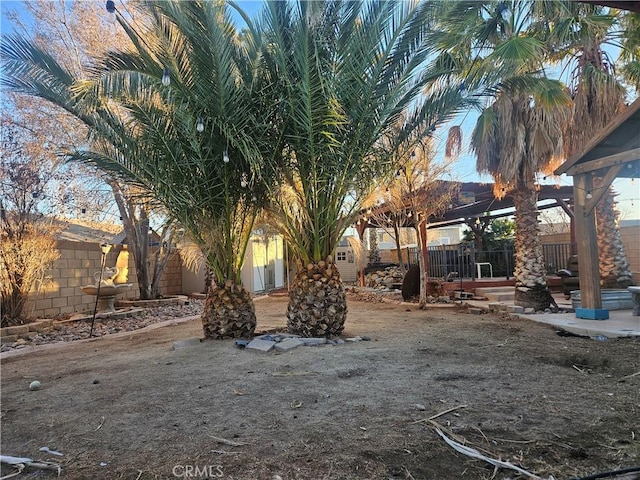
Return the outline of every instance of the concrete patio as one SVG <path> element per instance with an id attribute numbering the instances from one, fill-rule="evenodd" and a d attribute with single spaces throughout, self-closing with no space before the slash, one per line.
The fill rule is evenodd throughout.
<path id="1" fill-rule="evenodd" d="M 636 336 L 640 336 L 640 316 L 634 316 L 631 309 L 609 311 L 609 320 L 592 320 L 577 318 L 574 313 L 567 312 L 559 313 L 542 313 L 530 314 L 518 313 L 513 315 L 534 321 L 551 325 L 577 335 L 593 337 L 603 336 L 609 338 Z M 507 307 L 513 306 L 513 300 L 505 300 L 498 302 L 487 300 L 465 300 L 470 305 L 478 308 L 487 309 L 497 304 Z M 571 300 L 566 300 L 562 293 L 554 293 L 553 297 L 560 308 L 567 311 L 572 308 Z"/>

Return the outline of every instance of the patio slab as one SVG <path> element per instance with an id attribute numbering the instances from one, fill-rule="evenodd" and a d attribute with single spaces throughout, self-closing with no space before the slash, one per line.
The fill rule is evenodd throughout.
<path id="1" fill-rule="evenodd" d="M 609 312 L 609 319 L 605 320 L 591 320 L 578 318 L 572 313 L 564 313 L 522 314 L 518 314 L 518 317 L 548 324 L 578 335 L 584 335 L 592 337 L 604 336 L 608 338 L 612 338 L 634 336 L 640 336 L 640 317 L 636 316 L 632 316 L 632 310 L 618 310 Z"/>
<path id="2" fill-rule="evenodd" d="M 605 320 L 594 320 L 577 318 L 575 313 L 541 313 L 527 314 L 521 313 L 513 314 L 519 317 L 553 326 L 575 334 L 593 337 L 603 336 L 609 338 L 636 336 L 640 336 L 640 316 L 634 316 L 631 309 L 626 310 L 609 310 L 609 318 Z M 553 297 L 561 309 L 571 309 L 571 300 L 566 300 L 562 294 L 554 293 Z M 488 308 L 489 302 L 472 300 L 466 302 L 474 307 Z M 499 302 L 512 307 L 514 302 Z"/>

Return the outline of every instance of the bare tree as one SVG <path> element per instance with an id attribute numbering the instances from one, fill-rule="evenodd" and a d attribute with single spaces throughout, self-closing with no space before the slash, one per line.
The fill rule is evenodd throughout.
<path id="1" fill-rule="evenodd" d="M 148 198 L 111 177 L 79 164 L 65 164 L 66 177 L 60 190 L 61 206 L 56 213 L 93 220 L 104 219 L 103 212 L 114 215 L 112 206 L 115 201 L 136 268 L 140 299 L 159 298 L 159 282 L 171 253 L 172 222 L 163 224 L 162 240 L 151 256 L 149 250 L 150 205 Z M 9 10 L 7 16 L 22 35 L 31 38 L 36 44 L 46 46 L 46 51 L 55 57 L 56 61 L 78 80 L 87 79 L 87 66 L 90 58 L 97 58 L 109 48 L 129 46 L 129 39 L 120 28 L 107 22 L 103 4 L 94 2 L 70 2 L 56 0 L 49 2 L 26 2 L 24 7 L 39 28 L 33 28 L 20 22 L 22 17 Z M 57 160 L 56 152 L 75 150 L 90 141 L 90 130 L 77 118 L 67 113 L 53 100 L 39 97 L 37 90 L 26 94 L 9 91 L 6 100 L 14 114 L 11 120 L 29 134 L 21 136 L 22 147 L 34 158 Z M 126 1 L 121 1 L 123 12 L 129 12 Z M 114 196 L 106 194 L 108 185 Z M 134 24 L 136 20 L 127 13 Z"/>
<path id="2" fill-rule="evenodd" d="M 448 207 L 459 187 L 457 183 L 439 180 L 449 171 L 451 160 L 447 158 L 440 162 L 436 161 L 430 139 L 417 143 L 415 148 L 407 155 L 397 159 L 398 167 L 396 174 L 369 199 L 370 217 L 375 219 L 378 225 L 386 225 L 385 229 L 391 232 L 395 240 L 399 260 L 402 266 L 400 234 L 402 227 L 411 227 L 415 232 L 417 240 L 418 261 L 420 269 L 420 295 L 419 304 L 422 309 L 427 303 L 426 285 L 428 273 L 427 256 L 427 226 L 429 219 L 442 214 Z"/>
<path id="3" fill-rule="evenodd" d="M 53 178 L 52 172 L 42 168 L 42 162 L 35 161 L 24 153 L 16 139 L 15 126 L 2 124 L 2 151 L 0 175 L 0 268 L 1 326 L 26 322 L 25 308 L 29 292 L 33 289 L 40 289 L 43 285 L 47 270 L 59 256 L 55 243 L 56 228 L 49 219 L 43 215 L 40 210 L 48 182 Z"/>

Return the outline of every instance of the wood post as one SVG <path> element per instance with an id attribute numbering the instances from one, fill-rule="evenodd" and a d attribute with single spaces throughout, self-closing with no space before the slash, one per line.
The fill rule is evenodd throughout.
<path id="1" fill-rule="evenodd" d="M 574 176 L 574 208 L 575 224 L 577 240 L 579 277 L 581 297 L 581 304 L 583 309 L 602 309 L 602 305 L 598 253 L 595 213 L 593 209 L 588 210 L 586 206 L 590 203 L 587 197 L 592 191 L 593 187 L 592 177 L 590 173 L 578 174 Z"/>

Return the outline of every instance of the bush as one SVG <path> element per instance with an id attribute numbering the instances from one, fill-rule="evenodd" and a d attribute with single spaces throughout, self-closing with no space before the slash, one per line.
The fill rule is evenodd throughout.
<path id="1" fill-rule="evenodd" d="M 33 289 L 40 290 L 44 284 L 46 272 L 59 257 L 59 253 L 55 246 L 54 228 L 47 222 L 41 221 L 24 225 L 17 231 L 7 230 L 5 220 L 10 214 L 3 212 L 3 226 L 0 241 L 0 268 L 1 326 L 20 324 L 26 322 L 25 308 L 29 292 Z"/>

